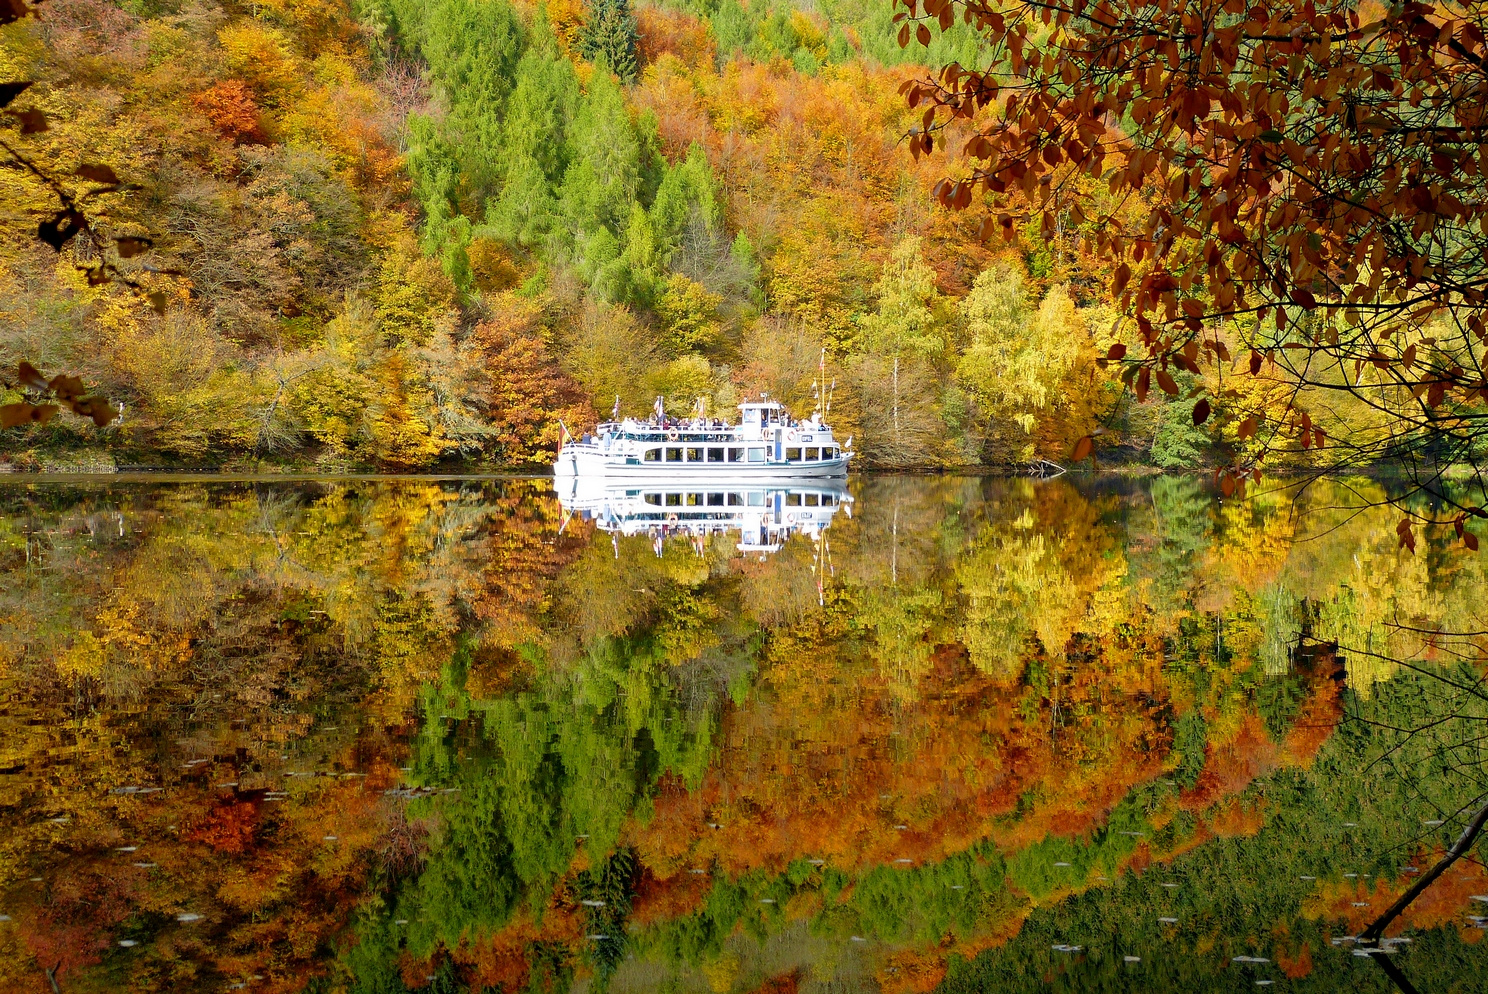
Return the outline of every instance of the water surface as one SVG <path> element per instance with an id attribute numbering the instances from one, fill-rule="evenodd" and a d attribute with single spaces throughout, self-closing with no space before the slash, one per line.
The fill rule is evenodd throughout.
<path id="1" fill-rule="evenodd" d="M 1190 478 L 1106 485 L 965 478 L 860 478 L 829 494 L 614 494 L 559 501 L 542 479 L 0 483 L 0 990 L 77 991 L 1181 991 L 1395 989 L 1351 941 L 1457 836 L 1463 808 L 1484 791 L 1482 667 L 1472 640 L 1439 633 L 1483 631 L 1484 568 L 1447 535 L 1402 554 L 1389 511 L 1341 509 L 1372 494 L 1357 481 L 1221 504 Z M 1455 865 L 1395 926 L 1394 962 L 1421 992 L 1483 990 L 1488 878 L 1478 856 Z"/>

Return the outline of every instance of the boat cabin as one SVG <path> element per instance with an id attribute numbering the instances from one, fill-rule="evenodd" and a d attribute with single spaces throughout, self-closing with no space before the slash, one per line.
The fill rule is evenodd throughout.
<path id="1" fill-rule="evenodd" d="M 790 416 L 784 405 L 776 401 L 766 401 L 746 402 L 739 405 L 742 415 L 742 424 L 747 429 L 790 424 Z"/>

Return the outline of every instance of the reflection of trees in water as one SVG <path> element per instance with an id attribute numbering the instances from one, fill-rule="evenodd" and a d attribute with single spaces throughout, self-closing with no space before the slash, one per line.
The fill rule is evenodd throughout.
<path id="1" fill-rule="evenodd" d="M 541 482 L 209 486 L 50 493 L 0 520 L 8 581 L 0 590 L 7 709 L 0 765 L 22 779 L 9 865 L 41 870 L 54 897 L 4 884 L 17 978 L 66 945 L 65 989 L 83 989 L 115 968 L 109 940 L 130 936 L 143 985 L 184 956 L 210 976 L 345 970 L 367 989 L 470 988 L 593 975 L 622 990 L 642 976 L 725 990 L 792 973 L 846 984 L 995 986 L 1014 976 L 1053 976 L 1059 984 L 1119 983 L 1123 949 L 1140 949 L 1156 989 L 1218 983 L 1222 950 L 1314 965 L 1308 983 L 1335 982 L 1351 959 L 1326 940 L 1363 927 L 1451 837 L 1452 817 L 1483 788 L 1477 642 L 1430 633 L 1481 630 L 1482 569 L 1443 549 L 1401 558 L 1389 518 L 1325 510 L 1333 495 L 1313 492 L 1306 516 L 1281 497 L 1215 507 L 1191 480 L 1086 495 L 1072 485 L 951 478 L 856 479 L 853 517 L 836 516 L 826 550 L 799 536 L 766 562 L 737 557 L 730 543 L 651 545 L 567 528 Z M 1445 984 L 1479 961 L 1452 936 L 1468 894 L 1488 890 L 1472 862 L 1447 873 L 1406 917 L 1426 932 L 1405 965 Z M 1291 649 L 1302 634 L 1345 644 L 1346 682 L 1329 661 L 1294 668 Z M 206 944 L 182 946 L 169 916 L 187 904 L 210 909 L 215 930 Z M 119 875 L 118 844 L 148 838 L 157 868 Z M 301 770 L 369 772 L 368 780 L 290 777 Z M 63 896 L 101 887 L 113 897 L 90 906 Z M 126 784 L 165 786 L 159 795 L 108 795 Z M 1198 952 L 1198 935 L 1222 936 L 1213 953 Z M 71 856 L 50 847 L 65 832 Z"/>

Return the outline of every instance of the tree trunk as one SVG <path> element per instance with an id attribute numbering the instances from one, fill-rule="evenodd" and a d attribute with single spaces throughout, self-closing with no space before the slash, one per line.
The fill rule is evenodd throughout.
<path id="1" fill-rule="evenodd" d="M 900 441 L 899 396 L 899 354 L 894 355 L 892 379 L 893 383 L 893 419 L 895 442 L 897 448 Z"/>

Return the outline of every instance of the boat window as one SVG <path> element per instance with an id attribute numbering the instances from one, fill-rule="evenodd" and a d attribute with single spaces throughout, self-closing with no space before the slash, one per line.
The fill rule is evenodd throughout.
<path id="1" fill-rule="evenodd" d="M 785 457 L 787 461 L 800 461 L 802 450 L 799 448 L 786 448 L 785 453 Z"/>
<path id="2" fill-rule="evenodd" d="M 690 447 L 686 451 L 687 461 L 692 462 L 696 462 L 703 461 L 703 452 L 702 448 Z"/>
<path id="3" fill-rule="evenodd" d="M 764 506 L 766 502 L 764 492 L 751 492 L 747 494 L 747 502 L 748 506 L 757 507 Z"/>
<path id="4" fill-rule="evenodd" d="M 804 458 L 809 461 L 816 461 L 820 456 L 820 450 L 815 447 L 809 447 L 805 449 Z"/>
<path id="5" fill-rule="evenodd" d="M 798 493 L 791 492 L 787 493 L 785 502 L 786 506 L 797 507 L 801 506 L 802 502 L 802 495 Z"/>
<path id="6" fill-rule="evenodd" d="M 805 506 L 812 507 L 818 506 L 819 502 L 819 495 L 815 494 L 807 494 L 805 497 Z"/>
<path id="7" fill-rule="evenodd" d="M 822 506 L 835 506 L 835 496 L 828 494 L 822 496 Z"/>
<path id="8" fill-rule="evenodd" d="M 742 460 L 743 456 L 743 449 L 739 447 L 732 447 L 727 449 L 727 462 L 738 462 Z"/>
<path id="9" fill-rule="evenodd" d="M 725 455 L 725 449 L 717 447 L 710 447 L 707 451 L 707 461 L 712 462 L 723 462 Z"/>
<path id="10" fill-rule="evenodd" d="M 699 506 L 704 504 L 704 495 L 699 493 L 686 494 L 687 501 L 686 499 L 687 506 Z"/>
<path id="11" fill-rule="evenodd" d="M 836 447 L 832 447 L 824 450 L 824 458 L 831 459 L 837 459 L 839 450 Z"/>
<path id="12" fill-rule="evenodd" d="M 645 503 L 649 505 L 660 506 L 662 502 L 661 494 L 646 494 L 643 498 Z"/>
<path id="13" fill-rule="evenodd" d="M 766 450 L 762 447 L 750 447 L 748 450 L 748 462 L 764 462 Z"/>
<path id="14" fill-rule="evenodd" d="M 725 502 L 725 495 L 722 493 L 712 493 L 707 496 L 707 502 L 708 506 L 724 506 Z"/>
<path id="15" fill-rule="evenodd" d="M 661 449 L 657 448 L 649 448 L 644 451 L 643 461 L 649 462 L 660 461 L 661 457 Z"/>
<path id="16" fill-rule="evenodd" d="M 678 462 L 682 461 L 682 449 L 678 448 L 667 448 L 665 451 L 665 461 L 670 462 Z"/>
<path id="17" fill-rule="evenodd" d="M 744 502 L 743 495 L 736 493 L 729 493 L 727 496 L 727 502 L 728 506 L 743 506 Z"/>
<path id="18" fill-rule="evenodd" d="M 665 494 L 665 504 L 670 507 L 681 506 L 682 500 L 682 494 Z"/>

